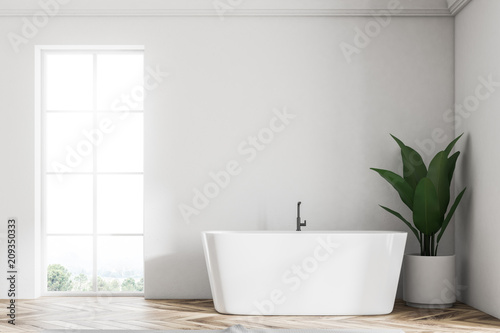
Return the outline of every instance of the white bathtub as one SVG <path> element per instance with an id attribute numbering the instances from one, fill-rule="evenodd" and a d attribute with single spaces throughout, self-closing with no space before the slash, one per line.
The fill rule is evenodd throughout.
<path id="1" fill-rule="evenodd" d="M 390 231 L 364 231 L 286 232 L 258 231 L 242 232 L 220 231 L 203 232 L 203 244 L 215 309 L 223 314 L 257 315 L 373 315 L 390 313 L 393 309 L 405 246 L 407 233 Z"/>

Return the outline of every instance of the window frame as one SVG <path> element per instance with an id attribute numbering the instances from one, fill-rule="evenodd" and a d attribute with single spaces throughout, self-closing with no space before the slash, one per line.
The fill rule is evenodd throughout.
<path id="1" fill-rule="evenodd" d="M 144 296 L 145 285 L 143 291 L 132 292 L 112 291 L 97 291 L 97 251 L 98 237 L 107 236 L 121 236 L 142 237 L 143 245 L 143 255 L 142 262 L 144 279 L 144 210 L 142 218 L 143 227 L 141 233 L 97 233 L 97 193 L 96 180 L 99 175 L 141 175 L 144 181 L 144 168 L 139 172 L 97 172 L 96 165 L 97 149 L 93 149 L 93 170 L 89 172 L 70 172 L 75 175 L 92 175 L 93 180 L 93 228 L 92 233 L 78 234 L 61 233 L 53 234 L 47 232 L 46 204 L 47 192 L 46 176 L 57 174 L 46 170 L 46 135 L 47 127 L 46 118 L 47 112 L 44 98 L 46 97 L 44 80 L 46 79 L 46 64 L 45 57 L 49 54 L 93 54 L 93 86 L 94 90 L 93 99 L 93 109 L 82 111 L 62 111 L 52 110 L 48 112 L 63 112 L 78 113 L 83 112 L 92 115 L 94 128 L 99 115 L 120 112 L 144 114 L 144 107 L 140 110 L 115 111 L 111 110 L 98 110 L 96 103 L 96 59 L 98 54 L 129 54 L 140 53 L 144 55 L 144 46 L 137 45 L 125 46 L 121 45 L 113 46 L 84 46 L 72 45 L 68 46 L 50 45 L 36 45 L 35 50 L 35 175 L 35 210 L 37 214 L 37 223 L 40 227 L 40 244 L 41 252 L 40 265 L 41 281 L 40 292 L 42 296 Z M 91 236 L 93 249 L 92 268 L 92 280 L 93 290 L 85 292 L 69 291 L 47 291 L 47 245 L 49 236 Z M 144 195 L 142 204 L 144 208 Z"/>

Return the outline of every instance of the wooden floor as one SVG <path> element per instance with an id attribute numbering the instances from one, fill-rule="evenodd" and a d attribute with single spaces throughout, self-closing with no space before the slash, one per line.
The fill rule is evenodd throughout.
<path id="1" fill-rule="evenodd" d="M 381 316 L 246 316 L 221 315 L 214 311 L 212 300 L 146 300 L 140 297 L 43 297 L 35 300 L 17 301 L 15 326 L 7 323 L 7 301 L 1 301 L 0 332 L 40 332 L 45 329 L 118 329 L 131 330 L 138 329 L 147 330 L 182 329 L 222 329 L 235 324 L 240 324 L 248 328 L 320 328 L 324 329 L 345 328 L 389 328 L 400 329 L 406 332 L 500 332 L 500 320 L 458 302 L 454 308 L 443 310 L 421 310 L 405 306 L 402 301 L 397 301 L 393 314 Z"/>

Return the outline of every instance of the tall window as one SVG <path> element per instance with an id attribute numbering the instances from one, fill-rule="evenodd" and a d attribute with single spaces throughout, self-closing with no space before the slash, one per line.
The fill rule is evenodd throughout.
<path id="1" fill-rule="evenodd" d="M 143 272 L 143 89 L 144 66 L 143 51 L 138 49 L 102 50 L 46 50 L 41 51 L 41 83 L 42 141 L 42 228 L 46 294 L 67 292 L 71 294 L 96 292 L 141 293 L 144 285 Z"/>

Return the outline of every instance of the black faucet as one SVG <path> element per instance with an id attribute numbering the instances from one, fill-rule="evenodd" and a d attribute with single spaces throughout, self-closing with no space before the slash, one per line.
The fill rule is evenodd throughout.
<path id="1" fill-rule="evenodd" d="M 306 221 L 305 219 L 303 223 L 301 223 L 300 212 L 300 208 L 301 202 L 299 201 L 297 205 L 297 230 L 295 231 L 301 231 L 301 227 L 304 226 L 306 226 Z"/>

